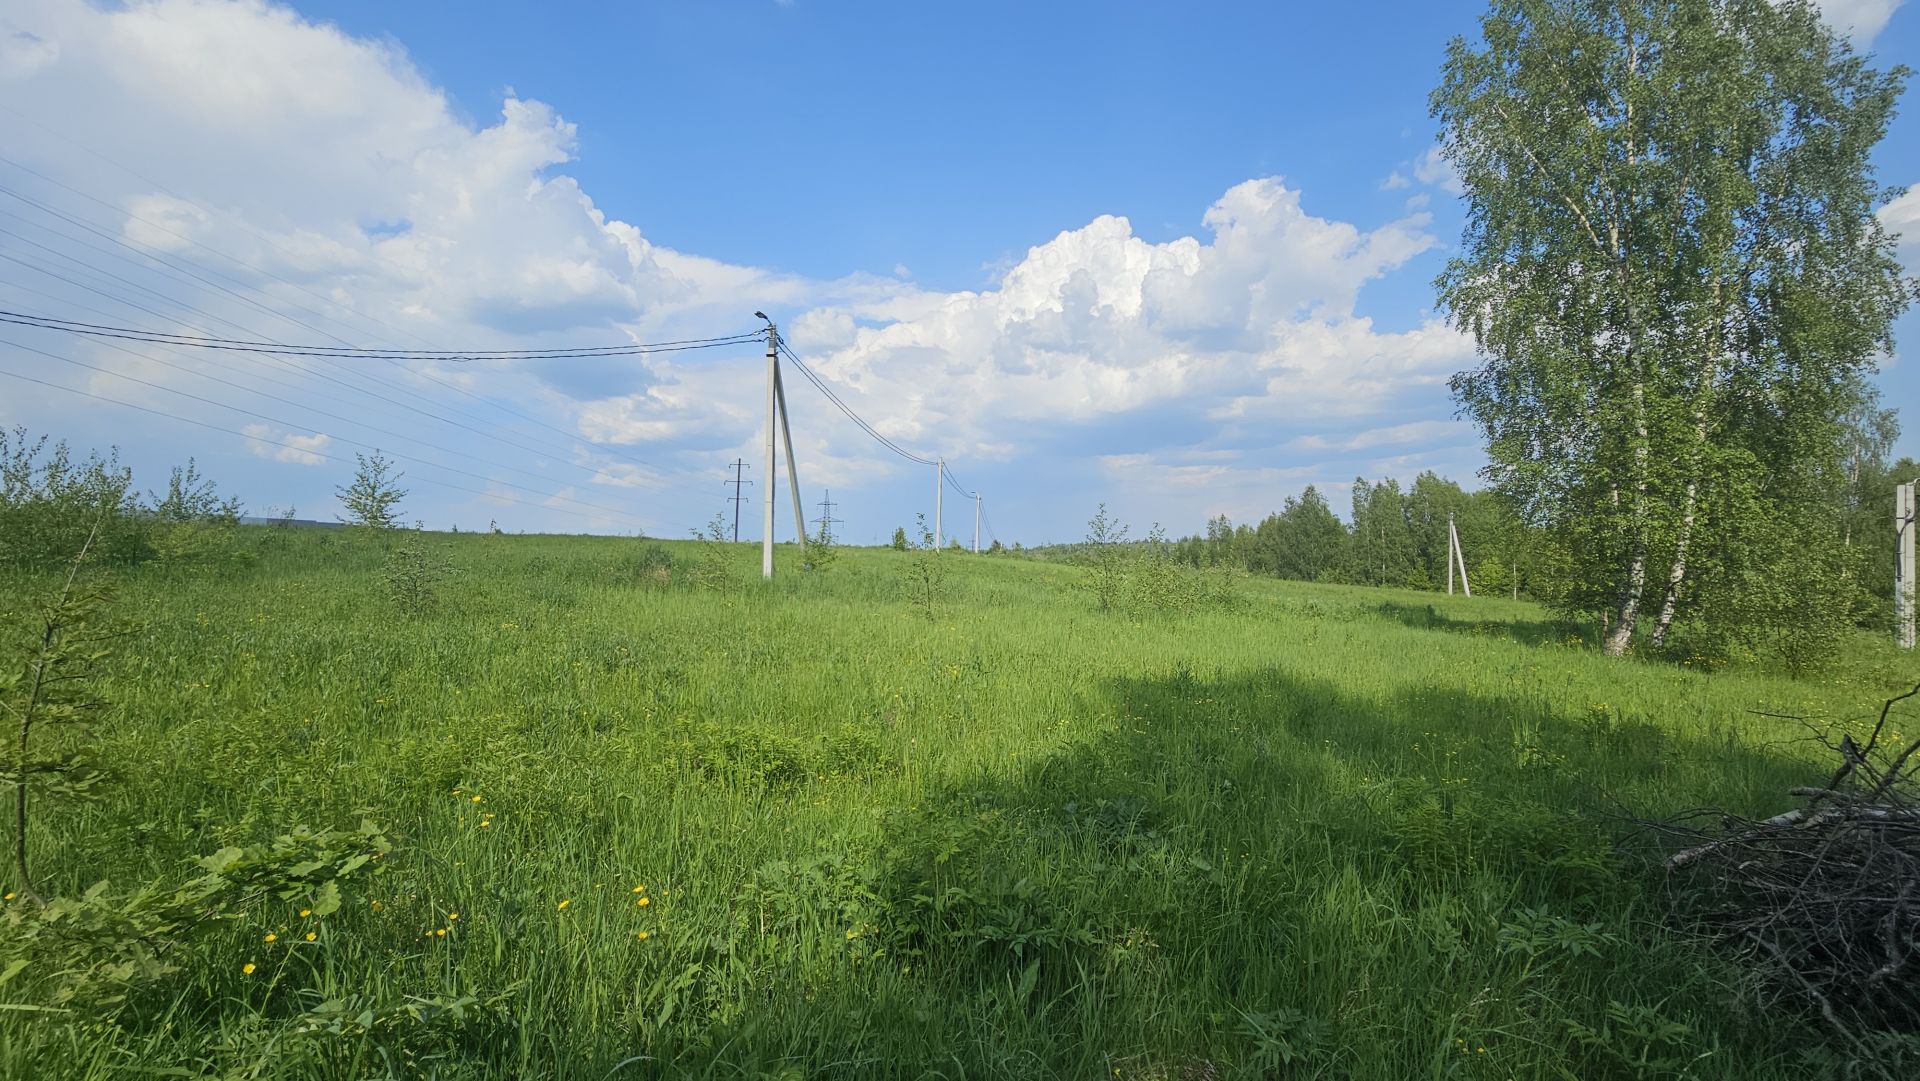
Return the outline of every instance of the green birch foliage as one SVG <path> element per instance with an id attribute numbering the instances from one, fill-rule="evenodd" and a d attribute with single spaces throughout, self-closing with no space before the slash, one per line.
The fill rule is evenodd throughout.
<path id="1" fill-rule="evenodd" d="M 116 451 L 77 460 L 64 442 L 50 442 L 46 436 L 32 436 L 24 427 L 0 430 L 0 566 L 47 571 L 67 564 L 84 543 L 96 562 L 118 564 L 135 563 L 151 554 L 146 530 L 136 514 L 138 499 L 132 488 L 132 471 L 120 463 Z"/>
<path id="2" fill-rule="evenodd" d="M 408 493 L 397 485 L 404 474 L 394 470 L 392 462 L 376 451 L 370 456 L 356 454 L 358 465 L 355 477 L 349 485 L 336 489 L 336 494 L 348 514 L 342 520 L 369 533 L 381 535 L 396 527 L 399 521 L 398 506 Z"/>
<path id="3" fill-rule="evenodd" d="M 1482 42 L 1453 41 L 1432 107 L 1469 204 L 1461 251 L 1437 282 L 1443 308 L 1477 343 L 1482 363 L 1452 380 L 1456 399 L 1489 439 L 1489 479 L 1517 505 L 1530 508 L 1571 561 L 1566 607 L 1614 613 L 1614 652 L 1661 609 L 1704 618 L 1735 604 L 1698 588 L 1708 577 L 1733 590 L 1736 577 L 1704 565 L 1727 554 L 1721 539 L 1752 530 L 1749 518 L 1825 497 L 1841 456 L 1842 420 L 1911 293 L 1875 211 L 1893 193 L 1877 185 L 1868 155 L 1884 134 L 1907 71 L 1871 69 L 1803 0 L 1496 0 L 1482 21 Z"/>

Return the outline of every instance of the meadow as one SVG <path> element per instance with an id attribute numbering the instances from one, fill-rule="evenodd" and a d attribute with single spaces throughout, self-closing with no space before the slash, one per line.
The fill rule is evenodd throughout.
<path id="1" fill-rule="evenodd" d="M 628 539 L 467 535 L 437 538 L 453 571 L 424 612 L 395 608 L 383 546 L 345 531 L 245 529 L 255 560 L 215 571 L 148 565 L 115 573 L 110 615 L 127 623 L 91 689 L 108 704 L 85 739 L 109 775 L 86 802 L 37 804 L 30 839 L 41 893 L 108 897 L 197 877 L 211 854 L 316 830 L 379 840 L 315 892 L 250 894 L 108 1006 L 49 998 L 60 972 L 0 960 L 0 1076 L 12 1078 L 1124 1078 L 1800 1078 L 1840 1074 L 1845 1058 L 1810 1017 L 1754 1005 L 1738 972 L 1669 917 L 1658 867 L 1634 840 L 1633 821 L 1707 805 L 1767 815 L 1832 766 L 1799 722 L 1859 724 L 1914 675 L 1911 663 L 1865 640 L 1846 672 L 1817 681 L 1601 657 L 1587 631 L 1516 601 L 1240 578 L 1228 605 L 1101 613 L 1078 566 L 1002 557 L 845 549 L 826 570 L 757 581 L 758 549 Z M 11 645 L 31 631 L 28 602 L 56 580 L 0 579 L 0 622 Z M 910 600 L 916 562 L 935 557 L 942 583 L 930 607 Z M 729 583 L 696 585 L 693 567 L 730 559 Z"/>

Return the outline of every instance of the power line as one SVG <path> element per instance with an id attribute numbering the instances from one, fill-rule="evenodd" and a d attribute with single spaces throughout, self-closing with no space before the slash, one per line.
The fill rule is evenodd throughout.
<path id="1" fill-rule="evenodd" d="M 0 309 L 0 322 L 99 338 L 112 338 L 184 347 L 330 359 L 445 360 L 460 362 L 480 360 L 550 360 L 642 355 L 734 346 L 761 340 L 758 332 L 711 338 L 663 342 L 537 350 L 388 350 L 365 348 L 311 346 L 177 334 L 79 322 Z"/>
<path id="2" fill-rule="evenodd" d="M 883 446 L 909 461 L 928 466 L 936 465 L 935 461 L 909 452 L 881 433 L 843 401 L 838 395 L 795 354 L 783 339 L 778 339 L 779 349 L 813 385 L 846 415 Z"/>
<path id="3" fill-rule="evenodd" d="M 647 343 L 629 342 L 606 346 L 536 349 L 447 350 L 356 347 L 320 326 L 294 318 L 214 280 L 218 278 L 257 295 L 273 304 L 285 304 L 286 299 L 275 297 L 221 270 L 203 267 L 197 273 L 192 259 L 168 258 L 122 240 L 113 229 L 97 225 L 47 202 L 0 184 L 0 193 L 30 208 L 111 244 L 112 250 L 42 222 L 20 218 L 26 224 L 58 240 L 125 263 L 145 273 L 174 278 L 180 284 L 212 296 L 217 293 L 258 312 L 302 326 L 339 345 L 293 346 L 271 338 L 264 338 L 234 322 L 202 310 L 147 285 L 15 233 L 10 233 L 21 245 L 34 247 L 66 263 L 164 302 L 165 307 L 179 307 L 239 331 L 239 338 L 207 332 L 187 334 L 169 330 L 147 330 L 124 326 L 112 318 L 85 325 L 78 320 L 13 312 L 28 317 L 14 322 L 43 329 L 57 329 L 71 332 L 94 331 L 93 337 L 104 338 L 110 334 L 173 353 L 168 346 L 187 347 L 225 346 L 232 350 L 279 356 L 304 377 L 328 381 L 357 396 L 366 396 L 414 416 L 422 416 L 536 455 L 552 454 L 558 464 L 583 471 L 597 480 L 603 476 L 606 465 L 574 456 L 572 446 L 584 446 L 643 467 L 647 472 L 637 474 L 632 480 L 649 487 L 686 485 L 648 474 L 656 472 L 646 462 L 614 447 L 598 447 L 571 431 L 564 430 L 425 371 L 413 371 L 410 377 L 430 382 L 564 437 L 568 447 L 545 451 L 496 435 L 497 424 L 480 427 L 419 407 L 319 371 L 299 362 L 302 355 L 318 359 L 380 359 L 404 365 L 408 360 L 525 359 L 562 359 L 578 356 L 637 354 L 655 351 L 673 351 L 694 346 L 717 347 L 733 342 L 755 340 L 753 335 Z M 416 335 L 347 306 L 171 229 L 166 224 L 147 219 L 8 158 L 0 161 L 46 183 L 171 236 L 258 275 L 268 277 L 339 310 L 360 315 L 391 330 L 425 342 Z M 177 318 L 43 266 L 0 252 L 0 256 L 68 285 L 89 292 L 178 326 Z M 339 375 L 385 384 L 395 393 L 424 405 L 440 405 L 415 391 L 370 373 L 342 370 Z M 368 429 L 451 454 L 445 447 L 313 407 L 314 413 L 347 420 Z M 255 387 L 242 385 L 202 372 L 192 374 L 283 403 L 303 406 Z M 284 252 L 276 243 L 241 220 L 239 224 L 269 246 Z M 250 370 L 243 374 L 291 389 L 291 385 Z M 498 462 L 485 463 L 538 479 L 539 475 Z M 200 362 L 238 374 L 244 373 L 205 357 Z M 328 316 L 302 307 L 296 302 L 294 308 L 321 320 Z M 133 173 L 124 166 L 83 146 L 79 148 Z M 147 177 L 140 178 L 150 186 L 167 190 Z M 201 208 L 206 213 L 227 216 L 224 211 Z M 166 364 L 149 355 L 133 353 L 154 362 Z"/>
<path id="4" fill-rule="evenodd" d="M 499 443 L 503 445 L 523 452 L 540 456 L 551 457 L 563 465 L 597 475 L 600 469 L 567 460 L 569 453 L 567 449 L 550 446 L 543 448 L 516 441 L 489 429 L 479 427 L 419 406 L 414 406 L 374 390 L 359 386 L 336 375 L 321 371 L 317 371 L 301 363 L 297 357 L 284 357 L 288 362 L 294 365 L 294 370 L 319 380 L 336 385 L 346 390 L 385 404 L 407 415 L 425 417 Z M 276 400 L 301 408 L 310 409 L 316 413 L 353 423 L 384 434 L 394 434 L 357 419 L 342 417 L 303 403 L 292 402 L 276 397 Z M 170 367 L 177 367 L 148 354 L 130 349 L 111 340 L 102 340 L 100 344 L 138 358 Z M 197 361 L 237 374 L 246 375 L 253 378 L 263 378 L 263 373 L 255 370 L 238 368 L 215 361 L 208 357 L 197 357 Z M 268 397 L 274 397 L 256 389 L 237 385 L 225 380 L 187 369 L 178 369 L 200 377 L 214 380 L 253 393 Z M 639 481 L 646 486 L 657 489 L 668 486 L 684 488 L 686 486 L 642 476 Z M 396 386 L 395 390 L 421 402 L 440 407 L 440 403 Z M 450 453 L 458 453 L 410 436 L 399 436 Z M 174 349 L 165 349 L 169 354 L 183 359 L 188 359 L 185 355 Z M 143 309 L 163 320 L 167 317 L 150 309 Z M 536 475 L 510 466 L 500 466 L 518 472 Z M 293 385 L 269 378 L 269 382 L 276 382 L 294 389 Z M 645 463 L 625 455 L 620 455 L 640 465 Z M 128 304 L 123 298 L 118 298 L 102 293 L 110 299 L 115 299 Z M 462 388 L 448 384 L 451 389 L 466 393 Z M 392 386 L 384 381 L 375 380 L 385 385 Z M 0 258 L 6 258 L 5 254 L 0 252 Z M 428 373 L 415 373 L 423 375 Z"/>
<path id="5" fill-rule="evenodd" d="M 195 419 L 140 405 L 78 388 L 70 387 L 0 368 L 0 375 L 72 394 L 106 402 L 153 415 L 253 441 L 344 464 L 353 464 L 338 456 L 314 449 L 252 435 Z M 577 516 L 593 521 L 614 522 L 605 516 L 576 511 L 546 503 L 535 503 L 498 492 L 476 489 L 432 478 L 416 478 L 430 485 L 480 496 L 484 498 Z M 648 524 L 637 516 L 620 511 L 621 516 L 644 526 Z"/>
<path id="6" fill-rule="evenodd" d="M 121 214 L 225 259 L 234 264 L 287 286 L 374 324 L 424 343 L 425 339 L 403 328 L 396 327 L 372 314 L 358 311 L 351 305 L 323 295 L 246 261 L 169 228 L 163 224 L 136 215 L 108 201 L 55 179 L 16 161 L 0 156 L 1 162 L 116 213 Z M 218 208 L 210 208 L 184 198 L 166 186 L 123 163 L 31 117 L 0 103 L 0 109 L 39 128 L 43 131 L 118 169 L 153 189 L 206 213 L 219 216 L 235 224 L 274 251 L 292 258 L 283 247 L 236 215 Z"/>
<path id="7" fill-rule="evenodd" d="M 954 475 L 950 463 L 942 472 L 942 476 L 951 488 L 958 494 L 964 498 L 972 499 L 977 494 L 975 490 L 969 488 L 959 483 Z"/>
<path id="8" fill-rule="evenodd" d="M 475 462 L 527 476 L 543 482 L 552 479 L 529 470 L 476 456 L 433 443 L 413 435 L 378 427 L 363 420 L 335 413 L 201 372 L 109 342 L 104 344 L 130 356 L 199 378 L 208 380 L 248 393 L 387 436 L 413 443 L 447 454 L 469 458 Z M 583 504 L 610 510 L 614 509 L 582 500 Z M 81 363 L 68 358 L 60 358 L 70 363 Z"/>
<path id="9" fill-rule="evenodd" d="M 557 427 L 503 403 L 469 391 L 455 383 L 438 378 L 430 372 L 417 370 L 411 373 L 420 378 L 467 397 L 483 405 L 489 406 L 511 416 L 560 435 L 565 438 L 571 443 L 578 442 L 588 442 L 581 439 L 577 434 Z M 87 229 L 97 235 L 113 241 L 118 246 L 164 266 L 172 268 L 174 264 L 125 243 L 109 233 L 93 227 L 83 221 L 61 213 L 45 204 L 8 192 L 30 205 Z M 128 217 L 145 222 L 155 228 L 186 241 L 222 257 L 238 265 L 255 271 L 307 294 L 323 301 L 327 299 L 316 294 L 295 283 L 288 282 L 284 279 L 235 258 L 167 228 L 159 223 L 152 222 L 139 216 L 128 213 Z M 178 305 L 205 317 L 232 327 L 244 333 L 251 333 L 245 328 L 231 321 L 182 303 L 177 299 L 158 292 L 150 288 L 117 276 L 105 271 L 100 271 L 76 260 L 70 255 L 63 253 L 53 252 L 63 258 L 89 267 L 99 273 L 114 277 L 144 292 L 152 294 L 163 299 L 169 303 Z M 167 316 L 121 298 L 45 269 L 0 253 L 0 256 L 21 264 L 37 271 L 52 276 L 68 283 L 110 299 L 120 302 L 163 319 L 171 319 Z M 0 157 L 0 160 L 20 170 L 104 207 L 117 213 L 125 213 L 114 205 L 71 186 L 67 185 L 18 163 Z M 400 356 L 404 354 L 409 357 L 427 358 L 438 352 L 446 352 L 446 359 L 462 360 L 471 358 L 465 355 L 451 351 L 433 351 L 427 350 L 413 351 L 391 350 L 367 350 L 364 355 L 384 357 L 388 359 L 394 359 L 396 363 L 401 363 Z M 576 354 L 583 350 L 564 350 L 490 351 L 490 354 L 507 359 L 540 359 L 543 355 L 557 357 L 571 353 Z M 361 373 L 359 377 L 370 379 L 391 389 L 395 392 L 425 403 L 434 404 L 431 400 L 391 381 L 383 379 L 372 373 Z M 231 290 L 209 281 L 190 271 L 184 271 L 197 281 L 210 285 L 244 303 L 278 317 L 279 313 L 263 306 L 247 297 L 243 297 Z M 67 141 L 87 152 L 108 162 L 151 185 L 163 191 L 169 191 L 165 187 L 113 160 L 91 149 L 69 139 Z M 385 401 L 391 402 L 393 400 L 374 392 L 359 388 L 313 371 L 303 366 L 298 366 L 300 370 L 311 376 L 326 379 L 356 392 L 370 394 Z M 614 447 L 600 446 L 589 441 L 588 445 L 598 446 L 601 451 L 623 459 L 638 466 L 648 467 L 649 463 Z M 234 219 L 238 225 L 250 232 L 268 246 L 285 253 L 272 239 L 261 234 L 243 221 Z M 362 316 L 390 329 L 418 340 L 423 341 L 419 336 L 392 326 L 373 316 Z M 154 269 L 118 253 L 108 252 L 104 253 L 141 267 L 144 271 Z M 209 209 L 184 199 L 180 200 L 209 214 L 219 213 L 229 218 L 233 217 L 221 211 Z M 688 340 L 679 342 L 663 343 L 653 343 L 663 349 L 669 346 L 681 346 L 700 343 L 695 340 Z M 259 293 L 263 296 L 268 296 L 256 287 L 249 286 L 225 274 L 220 276 L 243 287 Z M 235 345 L 254 343 L 231 339 L 220 339 L 210 334 L 203 334 L 203 336 Z M 36 227 L 45 229 L 54 235 L 70 240 L 74 239 L 37 223 L 33 223 Z M 334 350 L 328 346 L 316 352 L 345 355 L 348 350 Z M 345 345 L 344 340 L 335 335 L 315 329 L 315 331 Z M 278 351 L 287 352 L 283 343 L 270 339 L 265 343 L 259 344 L 270 344 L 283 347 Z M 453 423 L 435 414 L 429 413 L 428 415 L 447 423 Z M 627 349 L 634 348 L 633 342 L 618 348 Z M 590 348 L 586 352 L 600 353 L 604 350 Z M 156 332 L 149 335 L 150 338 L 159 337 L 162 332 Z M 168 335 L 171 340 L 186 336 Z M 319 318 L 327 318 L 313 313 L 307 309 L 303 309 Z M 296 320 L 290 320 L 304 326 L 311 326 Z M 676 487 L 686 488 L 685 484 L 676 484 Z M 346 307 L 336 302 L 330 302 L 339 307 Z M 715 340 L 714 345 L 722 344 Z M 510 354 L 523 354 L 516 356 L 510 356 Z M 94 248 L 92 250 L 99 251 L 102 249 Z M 115 327 L 111 329 L 127 329 Z M 208 271 L 213 274 L 218 271 Z M 176 199 L 181 198 L 175 194 Z M 566 452 L 562 452 L 563 458 Z M 351 311 L 350 307 L 346 309 Z"/>
<path id="10" fill-rule="evenodd" d="M 310 428 L 304 424 L 264 414 L 251 410 L 80 361 L 6 339 L 0 339 L 0 345 L 10 346 L 60 362 L 139 384 L 157 390 L 248 416 L 287 428 Z M 393 451 L 394 457 L 424 466 L 470 477 L 489 483 L 513 488 L 536 495 L 547 495 L 542 490 L 490 477 L 486 475 Z M 555 496 L 551 498 L 604 510 L 612 510 L 571 496 Z M 344 437 L 335 437 L 344 443 L 378 451 L 375 445 Z M 444 453 L 458 454 L 445 448 L 433 446 Z"/>

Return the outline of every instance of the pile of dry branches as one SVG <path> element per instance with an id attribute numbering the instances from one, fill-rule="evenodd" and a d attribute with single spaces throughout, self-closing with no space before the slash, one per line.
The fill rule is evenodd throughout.
<path id="1" fill-rule="evenodd" d="M 1698 816 L 1662 825 L 1667 835 L 1685 838 L 1686 846 L 1665 859 L 1677 900 L 1739 951 L 1767 999 L 1797 999 L 1814 1007 L 1850 1042 L 1869 1031 L 1920 1031 L 1920 741 L 1894 739 L 1887 723 L 1897 704 L 1920 694 L 1918 687 L 1885 703 L 1866 742 L 1816 736 L 1842 760 L 1826 785 L 1791 789 L 1803 805 L 1762 821 L 1716 814 L 1718 825 L 1701 829 Z"/>

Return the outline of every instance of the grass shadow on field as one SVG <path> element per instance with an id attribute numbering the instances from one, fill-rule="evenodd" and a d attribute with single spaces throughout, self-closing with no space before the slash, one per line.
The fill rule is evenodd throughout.
<path id="1" fill-rule="evenodd" d="M 1426 1077 L 1466 1047 L 1494 1046 L 1485 1076 L 1627 1076 L 1632 1057 L 1703 1046 L 1716 1056 L 1694 1076 L 1769 1077 L 1787 1038 L 1731 1006 L 1702 957 L 1659 932 L 1646 869 L 1615 852 L 1622 806 L 1653 815 L 1704 804 L 1759 808 L 1809 773 L 1782 749 L 1696 739 L 1646 718 L 1572 714 L 1496 697 L 1423 687 L 1366 696 L 1278 667 L 1215 681 L 1185 671 L 1109 684 L 1110 725 L 1011 774 L 950 781 L 890 816 L 870 853 L 782 877 L 780 913 L 823 907 L 903 974 L 880 985 L 849 983 L 777 1025 L 717 1040 L 761 1068 L 803 1061 L 808 1076 L 835 1074 L 796 1042 L 865 1048 L 868 1075 L 915 1076 L 956 1066 L 967 1076 L 1172 1078 L 1301 1076 Z M 1644 1010 L 1646 1038 L 1590 1039 L 1622 1010 Z M 723 1072 L 696 1052 L 687 1072 Z"/>
<path id="2" fill-rule="evenodd" d="M 1598 630 L 1592 623 L 1561 619 L 1539 620 L 1514 620 L 1500 619 L 1470 620 L 1456 619 L 1441 613 L 1432 605 L 1418 605 L 1395 602 L 1385 602 L 1373 607 L 1377 614 L 1414 629 L 1435 630 L 1486 637 L 1504 637 L 1528 646 L 1573 645 L 1590 648 L 1598 646 Z"/>

